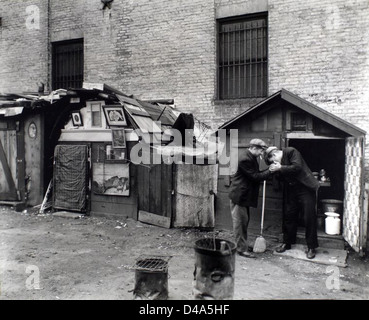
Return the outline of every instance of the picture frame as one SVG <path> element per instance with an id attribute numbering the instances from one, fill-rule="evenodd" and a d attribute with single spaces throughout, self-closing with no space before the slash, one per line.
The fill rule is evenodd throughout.
<path id="1" fill-rule="evenodd" d="M 80 111 L 72 111 L 71 114 L 73 126 L 78 127 L 83 126 L 82 116 L 81 115 Z"/>
<path id="2" fill-rule="evenodd" d="M 125 132 L 124 128 L 119 129 L 115 128 L 116 129 L 112 129 L 112 145 L 113 149 L 122 149 L 126 148 L 126 141 Z"/>
<path id="3" fill-rule="evenodd" d="M 127 126 L 127 123 L 126 118 L 124 112 L 123 106 L 119 105 L 105 105 L 104 107 L 103 105 L 104 114 L 108 125 L 111 126 Z"/>
<path id="4" fill-rule="evenodd" d="M 101 162 L 99 163 L 93 163 L 93 173 L 92 192 L 96 194 L 102 195 L 113 196 L 121 196 L 130 197 L 130 167 L 129 163 L 107 163 Z"/>

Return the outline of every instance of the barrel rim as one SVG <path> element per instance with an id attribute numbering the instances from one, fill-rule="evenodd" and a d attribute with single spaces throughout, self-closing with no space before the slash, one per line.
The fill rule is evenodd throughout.
<path id="1" fill-rule="evenodd" d="M 233 242 L 229 240 L 221 238 L 209 239 L 211 238 L 203 238 L 195 241 L 195 245 L 194 248 L 196 252 L 208 255 L 221 256 L 227 256 L 232 255 L 235 253 L 236 249 L 236 244 Z M 206 241 L 210 241 L 215 240 L 218 244 L 219 242 L 224 241 L 230 245 L 230 250 L 228 249 L 224 251 L 217 250 L 201 247 L 199 246 L 199 242 L 204 240 Z"/>

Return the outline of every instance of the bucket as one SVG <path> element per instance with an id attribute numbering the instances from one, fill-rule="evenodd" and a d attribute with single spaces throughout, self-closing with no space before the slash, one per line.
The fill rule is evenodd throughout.
<path id="1" fill-rule="evenodd" d="M 322 207 L 322 211 L 325 212 L 335 212 L 341 214 L 342 214 L 343 202 L 344 201 L 333 199 L 322 199 L 321 201 Z"/>
<path id="2" fill-rule="evenodd" d="M 236 250 L 236 244 L 230 241 L 222 239 L 214 239 L 206 238 L 195 241 L 195 259 L 194 282 L 194 295 L 196 300 L 208 300 L 212 299 L 217 300 L 229 300 L 233 299 L 234 291 L 235 254 Z"/>
<path id="3" fill-rule="evenodd" d="M 326 212 L 325 215 L 327 216 L 325 220 L 325 232 L 330 235 L 339 235 L 340 233 L 341 219 L 340 221 L 339 215 L 338 213 L 332 212 Z"/>

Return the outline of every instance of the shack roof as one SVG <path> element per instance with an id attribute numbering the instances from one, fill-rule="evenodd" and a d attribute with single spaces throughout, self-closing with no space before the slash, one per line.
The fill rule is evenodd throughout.
<path id="1" fill-rule="evenodd" d="M 366 134 L 366 132 L 358 127 L 343 119 L 323 109 L 292 93 L 285 89 L 281 89 L 281 90 L 273 94 L 244 112 L 220 126 L 219 129 L 224 129 L 229 128 L 230 125 L 236 121 L 242 118 L 250 115 L 256 111 L 265 108 L 272 108 L 278 105 L 280 101 L 285 101 L 310 114 L 346 133 L 352 136 L 362 136 Z"/>

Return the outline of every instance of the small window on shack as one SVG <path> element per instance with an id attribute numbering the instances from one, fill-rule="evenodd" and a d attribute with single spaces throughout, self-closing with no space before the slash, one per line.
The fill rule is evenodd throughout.
<path id="1" fill-rule="evenodd" d="M 305 114 L 299 113 L 292 113 L 291 116 L 291 127 L 293 131 L 306 131 L 307 129 L 307 118 Z"/>
<path id="2" fill-rule="evenodd" d="M 91 104 L 91 126 L 94 127 L 101 127 L 102 125 L 101 105 L 101 103 L 99 102 L 94 102 L 92 103 Z"/>

